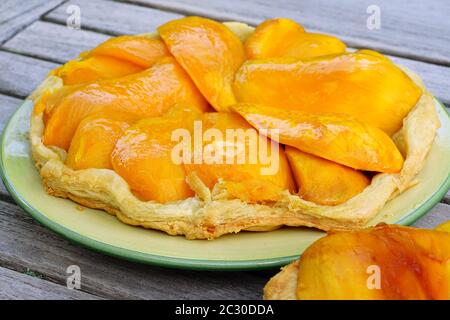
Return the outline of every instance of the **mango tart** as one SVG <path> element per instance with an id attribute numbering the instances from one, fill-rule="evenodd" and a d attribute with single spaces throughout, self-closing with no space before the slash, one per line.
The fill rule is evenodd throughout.
<path id="1" fill-rule="evenodd" d="M 450 233 L 437 229 L 439 231 L 392 225 L 381 224 L 375 227 L 349 232 L 331 232 L 311 245 L 302 255 L 300 259 L 286 266 L 265 285 L 264 292 L 264 299 L 273 300 L 349 299 L 366 300 L 415 300 L 419 299 L 450 300 Z"/>
<path id="2" fill-rule="evenodd" d="M 387 58 L 369 50 L 346 52 L 344 44 L 334 37 L 309 33 L 289 19 L 271 19 L 255 29 L 239 22 L 221 23 L 198 17 L 188 17 L 170 22 L 158 28 L 159 33 L 113 38 L 52 72 L 30 97 L 36 103 L 31 118 L 30 140 L 32 155 L 47 192 L 54 196 L 70 199 L 88 207 L 105 210 L 126 224 L 160 230 L 172 235 L 183 235 L 189 239 L 213 239 L 225 234 L 243 231 L 268 231 L 283 226 L 305 226 L 328 230 L 350 230 L 362 227 L 375 217 L 387 202 L 415 183 L 415 177 L 422 168 L 440 125 L 433 98 L 417 75 L 404 67 L 396 66 Z M 203 129 L 214 129 L 219 138 L 213 142 L 219 146 L 229 143 L 224 137 L 228 129 L 240 130 L 258 138 L 279 161 L 277 172 L 261 176 L 262 162 L 234 164 L 199 163 L 195 161 L 196 149 L 180 163 L 172 162 L 173 130 L 193 135 L 199 122 Z M 285 45 L 281 47 L 269 41 L 273 34 L 279 35 Z M 251 143 L 244 142 L 246 157 L 251 157 Z M 279 135 L 266 134 L 271 129 L 279 129 Z M 365 171 L 375 172 L 372 179 Z"/>

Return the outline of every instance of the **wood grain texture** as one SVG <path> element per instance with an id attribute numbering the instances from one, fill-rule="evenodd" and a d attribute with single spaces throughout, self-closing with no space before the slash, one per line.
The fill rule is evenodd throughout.
<path id="1" fill-rule="evenodd" d="M 82 275 L 82 290 L 104 298 L 133 299 L 259 299 L 264 285 L 267 280 L 275 271 L 269 270 L 262 273 L 238 272 L 200 272 L 165 269 L 136 264 L 107 257 L 71 244 L 39 225 L 16 206 L 8 203 L 0 202 L 0 265 L 22 272 L 28 268 L 39 273 L 45 278 L 57 283 L 64 284 L 67 276 L 66 268 L 71 265 L 79 265 Z M 450 206 L 443 204 L 438 204 L 428 215 L 416 222 L 415 226 L 425 228 L 433 228 L 442 222 L 450 219 Z"/>
<path id="2" fill-rule="evenodd" d="M 19 299 L 40 300 L 87 300 L 98 299 L 94 296 L 77 290 L 71 290 L 64 286 L 53 283 L 36 277 L 16 272 L 15 271 L 0 267 L 0 300 L 15 300 Z"/>
<path id="3" fill-rule="evenodd" d="M 260 299 L 263 287 L 267 279 L 249 272 L 201 272 L 166 269 L 131 263 L 102 255 L 69 243 L 57 235 L 41 226 L 18 207 L 8 203 L 0 202 L 0 265 L 22 272 L 27 268 L 40 273 L 46 278 L 58 283 L 66 284 L 66 268 L 71 265 L 77 265 L 81 268 L 82 277 L 81 281 L 82 290 L 106 298 L 129 299 Z"/>
<path id="4" fill-rule="evenodd" d="M 75 4 L 79 6 L 81 10 L 81 29 L 89 29 L 115 35 L 143 33 L 150 32 L 163 23 L 173 19 L 180 18 L 179 14 L 143 7 L 123 3 L 100 0 L 74 0 L 68 2 L 54 10 L 44 17 L 45 19 L 65 24 L 67 17 L 66 8 L 70 5 Z"/>
<path id="5" fill-rule="evenodd" d="M 1 94 L 0 95 L 0 132 L 2 132 L 5 125 L 16 109 L 21 105 L 23 100 L 18 98 L 13 97 Z"/>
<path id="6" fill-rule="evenodd" d="M 29 0 L 25 1 L 11 0 L 2 0 L 0 3 L 0 44 L 31 23 L 39 18 L 39 17 L 63 2 L 63 0 Z"/>
<path id="7" fill-rule="evenodd" d="M 7 122 L 14 112 L 22 103 L 22 99 L 20 99 L 0 94 L 0 132 L 2 132 Z M 0 199 L 2 200 L 13 201 L 9 194 L 6 190 L 2 182 L 0 184 Z"/>
<path id="8" fill-rule="evenodd" d="M 450 20 L 447 16 L 450 11 L 450 2 L 446 0 L 432 0 L 428 1 L 418 0 L 401 1 L 379 0 L 375 1 L 369 0 L 354 1 L 350 0 L 328 0 L 302 1 L 288 0 L 272 1 L 250 0 L 246 1 L 238 0 L 131 0 L 127 2 L 137 3 L 163 9 L 174 10 L 184 14 L 194 15 L 201 15 L 222 20 L 237 20 L 256 25 L 267 18 L 280 17 L 294 18 L 310 30 L 334 34 L 340 37 L 351 46 L 369 48 L 406 57 L 443 64 L 450 65 L 450 33 L 443 30 L 450 30 Z M 367 26 L 367 20 L 370 14 L 366 12 L 370 5 L 377 5 L 380 10 L 381 29 L 370 30 Z"/>
<path id="9" fill-rule="evenodd" d="M 0 51 L 0 93 L 20 97 L 26 97 L 41 83 L 51 69 L 56 68 L 57 64 L 13 53 L 2 51 Z"/>
<path id="10" fill-rule="evenodd" d="M 70 29 L 63 25 L 41 21 L 37 21 L 16 35 L 4 44 L 5 48 L 11 51 L 35 57 L 62 63 L 75 58 L 83 51 L 91 49 L 110 37 L 100 33 L 78 29 Z"/>

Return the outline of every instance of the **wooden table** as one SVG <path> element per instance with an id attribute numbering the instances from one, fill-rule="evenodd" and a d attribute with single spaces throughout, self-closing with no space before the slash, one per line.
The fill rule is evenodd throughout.
<path id="1" fill-rule="evenodd" d="M 25 97 L 40 83 L 49 70 L 114 35 L 149 32 L 166 21 L 186 15 L 200 15 L 220 20 L 239 20 L 254 25 L 269 17 L 289 17 L 295 19 L 311 30 L 335 34 L 347 42 L 351 47 L 376 49 L 389 55 L 396 61 L 418 72 L 432 92 L 446 105 L 450 106 L 450 20 L 447 16 L 450 11 L 450 2 L 446 0 L 423 1 L 419 0 L 398 1 L 380 0 L 375 1 L 321 0 L 302 1 L 288 0 L 277 1 L 269 0 L 132 0 L 123 2 L 100 0 L 26 0 L 3 0 L 0 5 L 0 130 Z M 172 270 L 131 263 L 99 254 L 70 243 L 37 223 L 16 205 L 2 185 L 0 189 L 0 298 L 89 299 L 115 298 L 126 299 L 260 299 L 264 284 L 277 270 L 254 272 L 204 272 Z M 417 226 L 430 228 L 450 218 L 450 196 L 448 195 L 427 215 L 417 222 Z M 66 268 L 73 264 L 79 265 L 82 271 L 82 290 L 67 290 L 66 285 Z M 78 5 L 81 11 L 81 30 L 73 30 L 66 27 L 67 9 L 71 5 Z M 367 29 L 368 6 L 374 3 L 380 8 L 380 29 Z"/>

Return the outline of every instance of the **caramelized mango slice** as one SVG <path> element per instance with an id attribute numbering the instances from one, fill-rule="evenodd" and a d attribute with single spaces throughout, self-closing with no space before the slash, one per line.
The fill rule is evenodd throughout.
<path id="1" fill-rule="evenodd" d="M 185 199 L 194 195 L 194 194 L 185 181 L 186 177 L 184 166 L 173 161 L 172 154 L 172 149 L 176 143 L 172 139 L 172 132 L 177 129 L 184 128 L 191 131 L 194 120 L 200 119 L 201 114 L 198 110 L 190 108 L 183 108 L 173 113 L 169 113 L 159 117 L 147 118 L 139 121 L 129 128 L 117 142 L 111 157 L 112 164 L 115 171 L 126 180 L 133 192 L 143 200 L 152 200 L 162 203 Z"/>
<path id="2" fill-rule="evenodd" d="M 135 115 L 121 112 L 116 113 L 100 112 L 84 118 L 80 123 L 75 133 L 70 145 L 65 163 L 74 170 L 93 168 L 97 168 L 112 169 L 111 160 L 111 154 L 117 141 L 124 133 L 127 128 L 139 118 Z"/>
<path id="3" fill-rule="evenodd" d="M 276 130 L 279 136 L 274 136 L 274 131 L 267 132 L 271 138 L 284 144 L 295 147 L 303 151 L 355 169 L 371 171 L 395 173 L 400 171 L 403 165 L 403 157 L 389 136 L 379 129 L 344 116 L 334 115 L 320 115 L 297 111 L 274 108 L 258 105 L 241 103 L 234 105 L 233 109 L 246 119 L 250 124 L 259 130 Z"/>
<path id="4" fill-rule="evenodd" d="M 250 202 L 272 201 L 278 199 L 281 191 L 285 190 L 294 191 L 295 187 L 284 152 L 280 146 L 277 150 L 272 148 L 272 142 L 261 136 L 240 117 L 236 114 L 230 113 L 205 113 L 202 118 L 202 128 L 205 137 L 202 142 L 203 152 L 199 161 L 192 159 L 191 163 L 185 163 L 187 174 L 194 172 L 211 190 L 220 178 L 225 181 L 225 187 L 232 196 Z M 206 132 L 211 133 L 210 137 L 206 139 Z"/>
<path id="5" fill-rule="evenodd" d="M 338 164 L 303 152 L 287 145 L 285 151 L 294 177 L 299 189 L 299 194 L 303 199 L 323 205 L 336 205 L 344 202 L 363 191 L 365 187 L 369 186 L 370 180 L 361 172 Z"/>
<path id="6" fill-rule="evenodd" d="M 196 17 L 188 17 L 169 22 L 159 27 L 158 31 L 171 53 L 188 73 L 204 96 L 217 111 L 227 111 L 229 106 L 236 102 L 232 88 L 232 84 L 236 71 L 244 61 L 245 57 L 243 45 L 239 38 L 223 24 L 212 20 Z"/>
<path id="7" fill-rule="evenodd" d="M 129 62 L 105 56 L 95 56 L 82 60 L 71 60 L 59 68 L 54 72 L 56 76 L 62 78 L 64 85 L 73 85 L 103 79 L 115 78 L 139 72 L 143 70 L 143 68 L 139 66 Z"/>
<path id="8" fill-rule="evenodd" d="M 337 38 L 332 36 L 321 34 L 305 32 L 302 26 L 290 19 L 281 18 L 267 20 L 257 26 L 253 34 L 247 40 L 245 44 L 245 50 L 249 59 L 273 58 L 280 57 L 288 57 L 302 59 L 306 59 L 320 56 L 337 54 L 345 52 L 346 48 L 345 44 Z"/>
<path id="9" fill-rule="evenodd" d="M 391 135 L 401 128 L 403 119 L 417 102 L 423 91 L 402 71 L 386 58 L 376 54 L 368 54 L 366 49 L 364 52 L 349 53 L 328 57 L 313 59 L 305 62 L 289 59 L 268 59 L 247 61 L 238 71 L 234 85 L 236 97 L 239 101 L 265 105 L 280 108 L 313 113 L 340 113 L 349 115 L 363 122 L 379 128 Z"/>
<path id="10" fill-rule="evenodd" d="M 297 294 L 297 299 L 421 299 L 450 299 L 450 234 L 431 230 L 411 228 L 393 225 L 384 225 L 359 231 L 333 233 L 317 241 L 304 252 L 301 257 L 298 271 Z"/>
<path id="11" fill-rule="evenodd" d="M 189 77 L 173 58 L 169 57 L 161 60 L 150 68 L 144 71 L 121 78 L 104 80 L 79 86 L 65 87 L 46 101 L 46 126 L 43 139 L 45 145 L 53 145 L 67 150 L 73 135 L 81 120 L 90 115 L 101 111 L 110 112 L 121 112 L 132 113 L 144 117 L 161 115 L 176 103 L 184 103 L 202 110 L 206 110 L 208 105 Z"/>
<path id="12" fill-rule="evenodd" d="M 132 63 L 144 69 L 148 68 L 164 57 L 169 57 L 170 54 L 164 42 L 160 39 L 142 35 L 127 35 L 123 36 L 115 37 L 109 39 L 90 51 L 87 56 L 106 56 L 111 57 Z"/>
<path id="13" fill-rule="evenodd" d="M 278 56 L 279 52 L 283 52 L 287 50 L 295 38 L 296 39 L 300 34 L 306 33 L 304 29 L 301 25 L 290 19 L 284 18 L 267 19 L 257 26 L 254 31 L 245 42 L 245 49 L 248 59 L 254 59 L 272 57 Z"/>

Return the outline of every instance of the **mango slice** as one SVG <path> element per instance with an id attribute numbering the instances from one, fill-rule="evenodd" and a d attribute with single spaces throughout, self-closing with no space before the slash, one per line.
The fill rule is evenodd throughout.
<path id="1" fill-rule="evenodd" d="M 43 139 L 45 145 L 53 145 L 67 150 L 74 133 L 81 120 L 90 115 L 101 111 L 110 112 L 123 112 L 132 113 L 144 117 L 161 115 L 176 103 L 182 103 L 203 110 L 208 109 L 208 104 L 192 82 L 189 77 L 174 59 L 170 57 L 161 60 L 150 68 L 142 72 L 115 79 L 102 80 L 84 85 L 64 87 L 46 101 L 46 109 L 44 117 L 46 121 L 46 126 Z"/>
<path id="2" fill-rule="evenodd" d="M 369 185 L 370 181 L 362 172 L 338 164 L 303 152 L 287 145 L 285 151 L 294 177 L 299 189 L 298 193 L 303 199 L 323 205 L 336 205 L 345 202 L 361 192 Z"/>
<path id="3" fill-rule="evenodd" d="M 57 76 L 61 77 L 65 85 L 79 84 L 97 80 L 115 78 L 120 77 L 141 71 L 150 67 L 162 58 L 171 56 L 164 42 L 159 38 L 154 38 L 142 35 L 127 36 L 114 37 L 109 39 L 90 51 L 81 54 L 79 60 L 72 60 L 52 72 Z"/>
<path id="4" fill-rule="evenodd" d="M 245 62 L 236 75 L 234 86 L 236 96 L 238 101 L 265 105 L 280 108 L 319 114 L 324 113 L 337 113 L 349 115 L 363 122 L 377 127 L 391 135 L 401 128 L 403 119 L 417 102 L 423 91 L 402 71 L 386 58 L 376 54 L 368 54 L 366 50 L 362 52 L 350 53 L 313 59 L 304 62 L 288 58 L 253 60 Z"/>
<path id="5" fill-rule="evenodd" d="M 253 34 L 247 40 L 245 44 L 246 55 L 250 59 L 255 59 L 285 57 L 303 59 L 307 59 L 320 56 L 337 54 L 345 52 L 346 46 L 342 41 L 335 37 L 323 34 L 305 32 L 302 26 L 290 19 L 281 18 L 267 20 L 257 26 Z"/>
<path id="6" fill-rule="evenodd" d="M 157 30 L 172 54 L 187 72 L 202 93 L 212 106 L 218 111 L 227 111 L 229 106 L 236 102 L 232 88 L 232 83 L 237 70 L 245 60 L 245 54 L 242 42 L 235 34 L 224 25 L 218 22 L 204 18 L 194 17 L 188 17 L 169 22 L 159 27 Z"/>
<path id="7" fill-rule="evenodd" d="M 175 112 L 170 112 L 159 117 L 142 119 L 126 130 L 124 135 L 118 140 L 111 156 L 111 160 L 114 170 L 127 181 L 132 191 L 143 200 L 152 200 L 162 203 L 185 199 L 194 195 L 194 194 L 185 181 L 186 175 L 183 164 L 173 161 L 172 150 L 176 143 L 172 139 L 172 131 L 183 128 L 191 131 L 193 122 L 201 117 L 200 111 L 192 108 L 180 108 Z"/>
<path id="8" fill-rule="evenodd" d="M 284 190 L 295 191 L 295 185 L 292 179 L 288 163 L 284 152 L 280 146 L 276 149 L 272 149 L 272 142 L 265 137 L 258 135 L 257 131 L 250 127 L 247 122 L 236 114 L 230 113 L 205 113 L 202 118 L 202 129 L 205 137 L 202 141 L 202 146 L 196 149 L 197 153 L 202 148 L 203 152 L 199 161 L 192 158 L 191 163 L 185 163 L 185 167 L 188 174 L 194 172 L 211 190 L 221 178 L 225 183 L 225 187 L 232 196 L 248 202 L 274 201 L 278 199 L 280 192 Z M 233 134 L 227 136 L 227 132 Z M 208 133 L 212 135 L 207 138 Z"/>
<path id="9" fill-rule="evenodd" d="M 109 39 L 90 51 L 87 56 L 106 56 L 129 62 L 141 67 L 143 70 L 150 67 L 162 58 L 171 56 L 164 42 L 159 38 L 154 38 L 142 35 L 126 35 L 124 36 L 114 37 Z"/>
<path id="10" fill-rule="evenodd" d="M 304 252 L 301 257 L 298 271 L 297 298 L 302 300 L 313 299 L 420 299 L 450 299 L 450 234 L 436 231 L 391 225 L 382 225 L 375 227 L 353 232 L 345 232 L 333 233 L 317 241 Z"/>
<path id="11" fill-rule="evenodd" d="M 117 141 L 124 133 L 127 128 L 139 118 L 135 115 L 121 112 L 116 113 L 100 112 L 85 118 L 81 121 L 74 135 L 69 148 L 65 163 L 74 170 L 93 168 L 97 168 L 112 169 L 111 158 L 111 154 Z"/>
<path id="12" fill-rule="evenodd" d="M 68 85 L 81 84 L 87 82 L 103 79 L 115 78 L 139 72 L 143 70 L 143 68 L 135 64 L 125 61 L 105 56 L 95 56 L 82 60 L 71 60 L 59 68 L 54 71 L 54 74 L 62 78 L 64 85 Z"/>
<path id="13" fill-rule="evenodd" d="M 335 115 L 315 114 L 293 110 L 278 109 L 260 105 L 242 103 L 234 105 L 233 109 L 246 119 L 250 124 L 259 130 L 274 130 L 267 133 L 274 140 L 289 146 L 295 147 L 303 151 L 355 169 L 362 170 L 393 173 L 399 172 L 403 165 L 403 157 L 389 136 L 379 129 L 344 116 Z"/>

